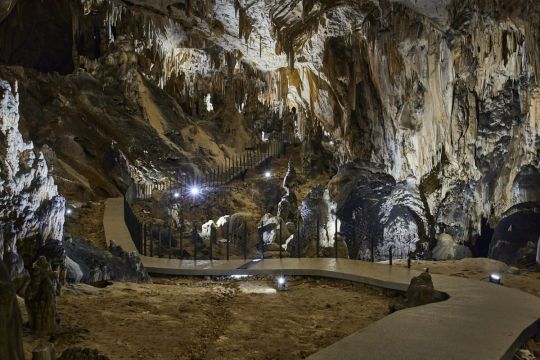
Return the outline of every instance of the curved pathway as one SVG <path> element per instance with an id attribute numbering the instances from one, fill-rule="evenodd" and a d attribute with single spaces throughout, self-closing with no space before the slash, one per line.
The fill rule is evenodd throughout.
<path id="1" fill-rule="evenodd" d="M 310 359 L 479 359 L 511 359 L 515 351 L 531 336 L 540 330 L 540 299 L 521 291 L 485 282 L 441 275 L 432 275 L 435 288 L 450 295 L 450 300 L 399 311 L 384 318 L 312 355 Z M 142 262 L 150 273 L 176 275 L 224 275 L 243 274 L 247 275 L 268 274 L 319 276 L 353 281 L 395 290 L 406 290 L 411 278 L 420 272 L 400 267 L 345 259 L 311 258 L 268 259 L 246 265 L 244 260 L 220 261 L 183 261 L 141 256 Z M 121 199 L 108 199 L 104 219 L 104 224 L 107 241 L 115 239 L 120 245 L 133 246 L 123 220 L 123 206 L 116 206 Z"/>

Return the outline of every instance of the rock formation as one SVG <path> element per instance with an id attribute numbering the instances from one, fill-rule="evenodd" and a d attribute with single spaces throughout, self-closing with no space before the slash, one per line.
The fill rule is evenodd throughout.
<path id="1" fill-rule="evenodd" d="M 62 243 L 65 206 L 64 199 L 59 195 L 53 179 L 48 173 L 48 168 L 42 153 L 36 154 L 32 143 L 24 141 L 18 128 L 19 122 L 19 100 L 16 85 L 12 86 L 5 81 L 0 80 L 0 224 L 2 225 L 3 241 L 0 247 L 0 252 L 12 278 L 19 284 L 27 275 L 25 267 L 29 268 L 35 260 L 40 251 L 51 257 L 50 261 L 57 260 L 59 256 L 61 263 L 63 255 L 61 251 L 47 251 Z"/>
<path id="2" fill-rule="evenodd" d="M 16 295 L 15 287 L 14 287 L 9 274 L 3 262 L 0 260 L 0 359 L 24 360 L 24 355 L 22 345 L 22 320 Z"/>
<path id="3" fill-rule="evenodd" d="M 291 160 L 289 160 L 287 173 L 284 178 L 282 186 L 286 193 L 279 202 L 277 216 L 287 221 L 297 221 L 297 198 L 295 193 L 297 186 L 297 177 L 295 169 L 293 164 Z"/>
<path id="4" fill-rule="evenodd" d="M 68 281 L 73 282 L 95 283 L 106 280 L 130 282 L 149 282 L 150 278 L 139 257 L 135 253 L 126 252 L 120 247 L 116 245 L 111 240 L 109 251 L 105 251 L 97 249 L 88 241 L 72 238 L 68 238 L 64 244 L 67 256 L 66 264 Z"/>
<path id="5" fill-rule="evenodd" d="M 57 273 L 53 272 L 50 265 L 45 257 L 40 256 L 31 268 L 30 281 L 25 293 L 25 303 L 29 319 L 30 328 L 39 335 L 45 335 L 55 331 L 57 327 L 56 310 L 56 293 L 58 278 Z"/>
<path id="6" fill-rule="evenodd" d="M 448 299 L 448 294 L 435 290 L 431 276 L 428 269 L 427 269 L 419 275 L 412 278 L 409 286 L 407 290 L 406 298 L 405 302 L 400 303 L 400 302 L 393 303 L 390 307 L 391 311 L 395 311 L 410 307 L 419 306 Z"/>

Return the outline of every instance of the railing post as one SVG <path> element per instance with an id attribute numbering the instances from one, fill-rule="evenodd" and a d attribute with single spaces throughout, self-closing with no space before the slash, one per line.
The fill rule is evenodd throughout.
<path id="1" fill-rule="evenodd" d="M 243 234 L 244 252 L 244 260 L 248 259 L 247 258 L 247 249 L 248 245 L 247 232 L 247 225 L 245 225 L 244 228 Z"/>
<path id="2" fill-rule="evenodd" d="M 212 263 L 213 259 L 213 249 L 214 235 L 214 231 L 212 227 L 210 229 L 210 260 Z"/>
<path id="3" fill-rule="evenodd" d="M 259 232 L 259 243 L 261 255 L 261 259 L 264 259 L 264 247 L 263 232 L 264 224 L 262 220 L 261 222 L 261 226 Z"/>
<path id="4" fill-rule="evenodd" d="M 180 258 L 182 261 L 183 257 L 184 250 L 183 241 L 183 234 L 182 227 L 179 228 L 179 232 L 180 250 Z"/>
<path id="5" fill-rule="evenodd" d="M 193 258 L 195 263 L 197 260 L 197 246 L 196 242 L 197 238 L 196 233 L 197 231 L 194 227 L 192 234 L 193 249 Z"/>
<path id="6" fill-rule="evenodd" d="M 231 224 L 229 222 L 227 232 L 226 254 L 226 258 L 227 262 L 229 260 L 230 250 L 230 241 L 231 233 L 230 228 Z M 229 221 L 231 221 L 230 219 Z"/>
<path id="7" fill-rule="evenodd" d="M 319 257 L 320 243 L 320 219 L 318 215 L 317 220 L 317 225 L 316 223 L 317 229 L 317 241 L 316 246 L 317 258 Z"/>
<path id="8" fill-rule="evenodd" d="M 338 258 L 338 246 L 337 241 L 338 243 L 337 234 L 338 233 L 337 226 L 337 217 L 336 215 L 335 224 L 334 242 L 335 259 L 337 260 Z"/>
<path id="9" fill-rule="evenodd" d="M 154 232 L 154 226 L 156 226 L 152 223 L 151 225 L 150 223 L 150 257 L 153 257 L 153 248 Z"/>
<path id="10" fill-rule="evenodd" d="M 411 255 L 412 255 L 410 251 L 408 252 L 407 265 L 408 269 L 412 268 L 411 267 Z"/>
<path id="11" fill-rule="evenodd" d="M 158 237 L 158 257 L 162 258 L 162 235 L 161 237 L 162 230 L 161 232 L 162 228 L 161 225 L 158 225 L 158 232 L 159 230 Z"/>
<path id="12" fill-rule="evenodd" d="M 172 232 L 171 227 L 168 227 L 168 238 L 169 236 L 168 245 L 168 255 L 169 259 L 171 258 L 172 246 Z"/>
<path id="13" fill-rule="evenodd" d="M 282 223 L 284 222 L 280 217 L 279 228 L 279 258 L 282 259 Z"/>
<path id="14" fill-rule="evenodd" d="M 147 244 L 146 229 L 146 225 L 143 221 L 142 226 L 142 255 L 146 256 L 147 254 L 147 248 L 146 250 Z"/>
<path id="15" fill-rule="evenodd" d="M 392 244 L 389 248 L 389 265 L 392 266 L 393 262 L 393 248 Z"/>
<path id="16" fill-rule="evenodd" d="M 370 243 L 371 251 L 371 262 L 375 262 L 374 245 L 374 239 L 372 235 L 371 237 Z"/>
<path id="17" fill-rule="evenodd" d="M 356 254 L 356 260 L 358 260 L 359 254 L 360 253 L 359 250 L 357 242 L 356 231 L 356 215 L 353 220 L 353 234 L 352 232 L 353 238 L 353 248 Z"/>
<path id="18" fill-rule="evenodd" d="M 301 246 L 300 229 L 300 216 L 298 213 L 297 218 L 297 258 L 300 258 L 301 256 Z"/>

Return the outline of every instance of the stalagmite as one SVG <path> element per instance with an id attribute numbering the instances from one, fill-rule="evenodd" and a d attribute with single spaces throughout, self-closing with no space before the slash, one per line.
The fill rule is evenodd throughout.
<path id="1" fill-rule="evenodd" d="M 0 259 L 0 359 L 20 360 L 24 360 L 24 356 L 22 344 L 22 321 L 18 303 L 16 296 L 15 288 L 12 283 L 4 263 Z"/>
<path id="2" fill-rule="evenodd" d="M 48 334 L 56 330 L 57 326 L 56 317 L 56 283 L 58 280 L 57 274 L 51 270 L 51 268 L 45 257 L 41 256 L 37 260 L 32 267 L 30 277 L 30 282 L 26 290 L 25 297 L 25 302 L 29 318 L 29 323 L 32 330 L 39 335 L 43 335 Z"/>

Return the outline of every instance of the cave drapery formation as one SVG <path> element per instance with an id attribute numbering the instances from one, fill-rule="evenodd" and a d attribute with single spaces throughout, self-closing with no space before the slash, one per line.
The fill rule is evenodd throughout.
<path id="1" fill-rule="evenodd" d="M 495 229 L 501 220 L 513 215 L 514 223 L 538 216 L 540 125 L 540 4 L 537 0 L 351 1 L 327 0 L 131 0 L 59 0 L 51 4 L 29 0 L 0 1 L 0 63 L 0 78 L 19 85 L 22 133 L 42 150 L 63 193 L 71 197 L 100 198 L 120 194 L 132 177 L 156 181 L 182 173 L 197 174 L 252 145 L 264 133 L 280 132 L 292 121 L 309 168 L 323 159 L 310 157 L 310 151 L 318 145 L 339 169 L 327 188 L 337 207 L 337 214 L 343 221 L 362 215 L 370 232 L 381 238 L 380 253 L 399 242 L 420 252 L 434 246 L 436 234 L 447 233 L 459 244 L 468 243 L 477 255 L 488 255 L 477 243 L 482 235 L 482 224 Z M 535 219 L 530 241 L 538 241 L 538 223 Z M 496 229 L 503 239 L 509 227 Z M 491 254 L 496 254 L 498 244 L 492 244 Z"/>

